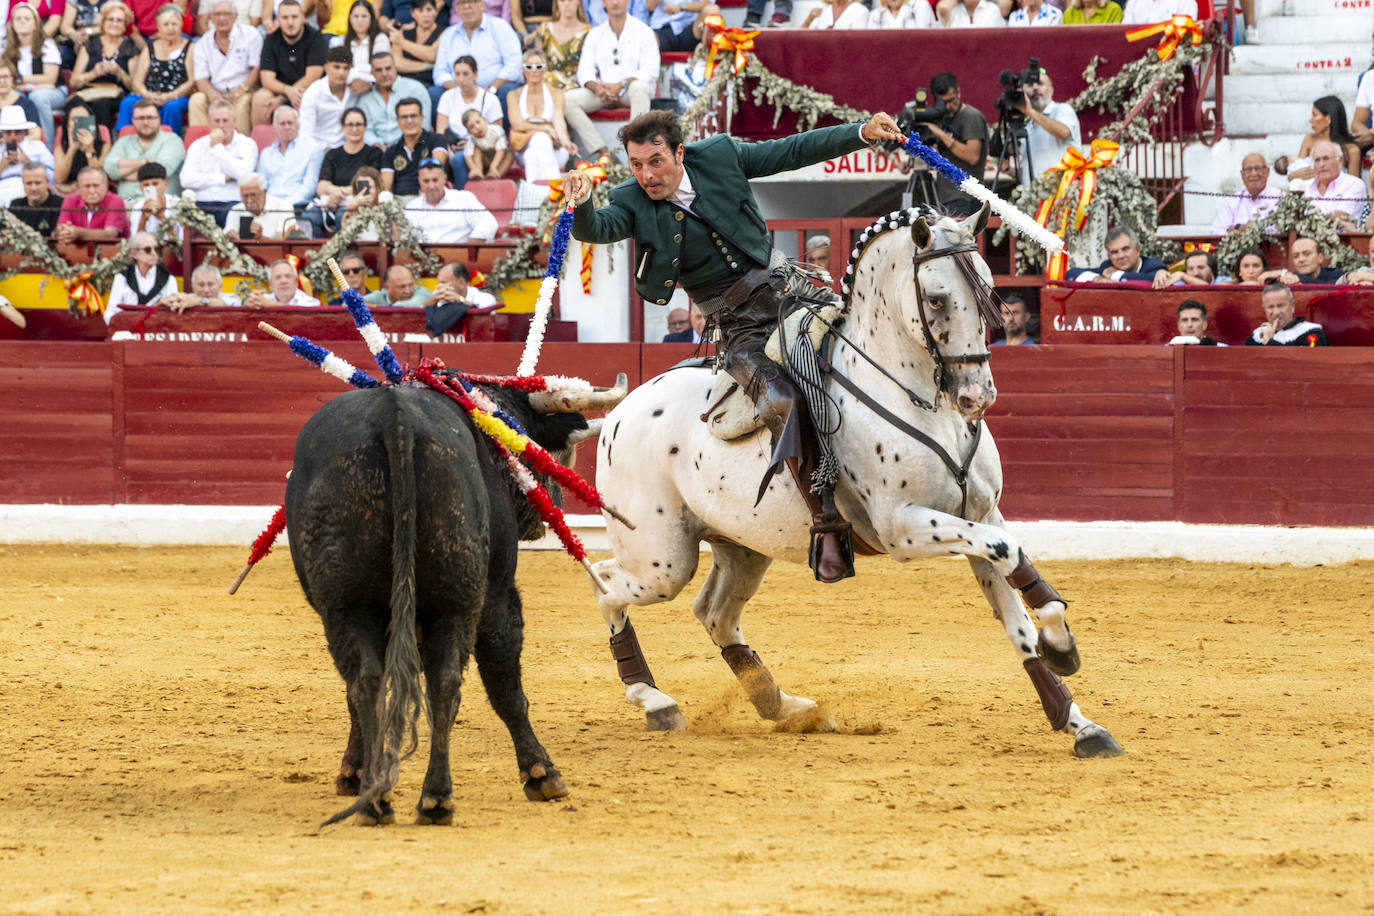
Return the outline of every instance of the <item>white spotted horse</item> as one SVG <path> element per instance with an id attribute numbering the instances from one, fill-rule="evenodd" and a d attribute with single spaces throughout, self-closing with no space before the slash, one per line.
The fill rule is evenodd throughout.
<path id="1" fill-rule="evenodd" d="M 1002 488 L 1001 459 L 981 417 L 995 399 L 984 322 L 1001 323 L 988 269 L 975 244 L 987 221 L 987 208 L 966 220 L 905 210 L 881 219 L 863 233 L 852 255 L 837 308 L 812 310 L 824 335 L 815 358 L 827 408 L 819 410 L 839 478 L 835 496 L 862 552 L 887 554 L 897 561 L 963 554 L 1031 680 L 1053 729 L 1072 735 L 1078 757 L 1115 756 L 1124 753 L 1108 731 L 1084 716 L 1060 677 L 1076 672 L 1080 662 L 1061 596 L 1040 575 L 1006 527 L 997 507 Z M 764 719 L 826 722 L 813 701 L 782 692 L 741 631 L 741 613 L 774 559 L 807 563 L 809 514 L 792 480 L 780 474 L 757 492 L 770 459 L 768 431 L 755 422 L 728 442 L 711 431 L 728 378 L 701 366 L 672 369 L 636 389 L 608 415 L 599 440 L 597 482 L 605 497 L 637 524 L 634 530 L 607 516 L 607 529 L 614 557 L 594 566 L 607 591 L 598 597 L 628 701 L 644 710 L 650 729 L 681 729 L 686 723 L 676 701 L 656 686 L 626 609 L 671 600 L 693 578 L 703 540 L 713 545 L 711 568 L 693 610 Z"/>

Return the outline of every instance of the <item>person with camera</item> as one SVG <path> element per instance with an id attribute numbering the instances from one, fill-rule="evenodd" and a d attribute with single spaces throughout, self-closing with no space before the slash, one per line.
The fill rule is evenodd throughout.
<path id="1" fill-rule="evenodd" d="M 983 176 L 987 150 L 988 128 L 984 115 L 975 108 L 962 102 L 957 80 L 952 73 L 938 73 L 930 79 L 930 92 L 943 106 L 943 113 L 938 119 L 922 125 L 930 138 L 929 143 L 942 155 L 968 174 L 980 180 Z M 972 214 L 980 209 L 982 203 L 964 193 L 942 176 L 936 179 L 936 189 L 939 205 L 952 215 L 960 217 Z"/>
<path id="2" fill-rule="evenodd" d="M 1079 120 L 1072 106 L 1053 101 L 1053 82 L 1047 71 L 1040 67 L 1037 59 L 1031 58 L 1031 67 L 1020 75 L 1021 103 L 1014 108 L 1025 127 L 1028 162 L 1019 164 L 1018 175 L 1021 184 L 1028 185 L 1063 158 L 1069 147 L 1082 145 Z"/>

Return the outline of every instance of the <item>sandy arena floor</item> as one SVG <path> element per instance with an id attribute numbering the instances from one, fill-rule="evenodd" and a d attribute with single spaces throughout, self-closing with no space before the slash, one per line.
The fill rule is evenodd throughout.
<path id="1" fill-rule="evenodd" d="M 247 553 L 245 549 L 109 549 L 0 546 L 0 660 L 3 664 L 0 911 L 24 913 L 159 912 L 729 913 L 1348 913 L 1374 910 L 1374 792 L 1370 620 L 1374 565 L 1306 569 L 1158 563 L 1040 563 L 1067 598 L 1085 666 L 1069 683 L 1085 713 L 1111 730 L 1129 753 L 1117 760 L 1075 760 L 1069 738 L 1050 733 L 1030 685 L 961 561 L 908 568 L 864 560 L 857 581 L 818 587 L 801 568 L 776 566 L 746 618 L 746 634 L 787 691 L 823 701 L 840 724 L 837 735 L 778 734 L 757 718 L 690 612 L 690 592 L 633 618 L 660 685 L 679 700 L 690 724 L 686 733 L 650 733 L 624 700 L 584 575 L 561 554 L 525 554 L 521 575 L 527 618 L 526 683 L 536 729 L 573 790 L 564 803 L 525 802 L 507 736 L 472 676 L 454 735 L 455 826 L 410 826 L 424 764 L 419 755 L 403 766 L 395 827 L 314 826 L 343 805 L 331 792 L 347 727 L 342 689 L 283 549 L 263 562 L 234 599 L 224 593 Z"/>

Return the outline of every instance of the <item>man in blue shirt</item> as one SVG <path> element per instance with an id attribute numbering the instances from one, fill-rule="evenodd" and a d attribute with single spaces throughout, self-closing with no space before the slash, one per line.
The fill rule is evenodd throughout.
<path id="1" fill-rule="evenodd" d="M 456 0 L 460 22 L 445 30 L 439 39 L 433 73 L 433 85 L 429 90 L 432 104 L 436 106 L 444 91 L 454 85 L 453 63 L 461 56 L 470 54 L 477 63 L 477 85 L 496 92 L 504 113 L 506 95 L 523 83 L 521 40 L 509 23 L 484 13 L 483 0 Z"/>
<path id="2" fill-rule="evenodd" d="M 1021 296 L 1015 293 L 1008 293 L 1002 297 L 1001 313 L 1003 318 L 1004 339 L 992 342 L 991 346 L 1006 345 L 1036 345 L 1036 341 L 1029 336 L 1028 331 L 1030 313 Z"/>
<path id="3" fill-rule="evenodd" d="M 584 9 L 590 24 L 594 27 L 600 25 L 606 21 L 608 16 L 604 6 L 603 0 L 584 0 Z M 645 0 L 629 0 L 627 11 L 628 15 L 649 24 L 651 14 Z"/>
<path id="4" fill-rule="evenodd" d="M 272 123 L 276 140 L 260 153 L 257 171 L 266 179 L 268 196 L 289 202 L 298 208 L 308 203 L 314 198 L 325 151 L 307 137 L 299 137 L 299 115 L 290 105 L 281 105 L 273 111 Z"/>
<path id="5" fill-rule="evenodd" d="M 385 147 L 400 140 L 401 132 L 395 116 L 395 105 L 405 98 L 413 98 L 421 103 L 424 125 L 432 124 L 431 109 L 431 98 L 427 87 L 416 80 L 399 75 L 391 52 L 373 54 L 371 61 L 371 72 L 374 82 L 371 88 L 359 97 L 357 105 L 366 115 L 368 125 L 365 136 L 366 144 Z"/>

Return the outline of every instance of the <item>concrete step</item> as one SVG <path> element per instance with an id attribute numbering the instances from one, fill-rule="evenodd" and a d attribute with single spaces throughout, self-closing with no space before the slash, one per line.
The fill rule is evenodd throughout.
<path id="1" fill-rule="evenodd" d="M 1339 44 L 1247 45 L 1234 48 L 1230 74 L 1240 75 L 1255 74 L 1286 74 L 1318 72 L 1350 73 L 1353 93 L 1354 76 L 1369 67 L 1371 56 L 1368 42 L 1352 42 L 1348 40 Z"/>
<path id="2" fill-rule="evenodd" d="M 1224 112 L 1224 123 L 1227 134 L 1266 135 L 1276 131 L 1288 133 L 1308 130 L 1312 107 L 1310 101 L 1232 102 L 1228 95 L 1225 99 Z"/>
<path id="3" fill-rule="evenodd" d="M 1345 101 L 1348 109 L 1353 110 L 1354 90 L 1355 82 L 1350 73 L 1330 71 L 1299 73 L 1276 79 L 1274 75 L 1232 74 L 1226 76 L 1224 82 L 1224 100 L 1227 106 L 1234 102 L 1259 102 L 1283 100 L 1313 100 L 1328 95 L 1335 95 Z"/>
<path id="4" fill-rule="evenodd" d="M 1367 52 L 1369 48 L 1368 42 L 1374 18 L 1368 9 L 1357 13 L 1329 13 L 1311 16 L 1273 17 L 1259 16 L 1260 45 L 1347 44 L 1357 37 L 1365 39 L 1361 42 Z"/>
<path id="5" fill-rule="evenodd" d="M 1364 0 L 1291 0 L 1291 5 L 1294 16 L 1341 16 L 1362 13 L 1368 15 L 1371 8 L 1363 4 Z M 1256 0 L 1256 11 L 1259 19 L 1282 16 L 1284 0 Z M 1367 33 L 1374 29 L 1374 22 L 1366 22 L 1362 27 Z"/>

